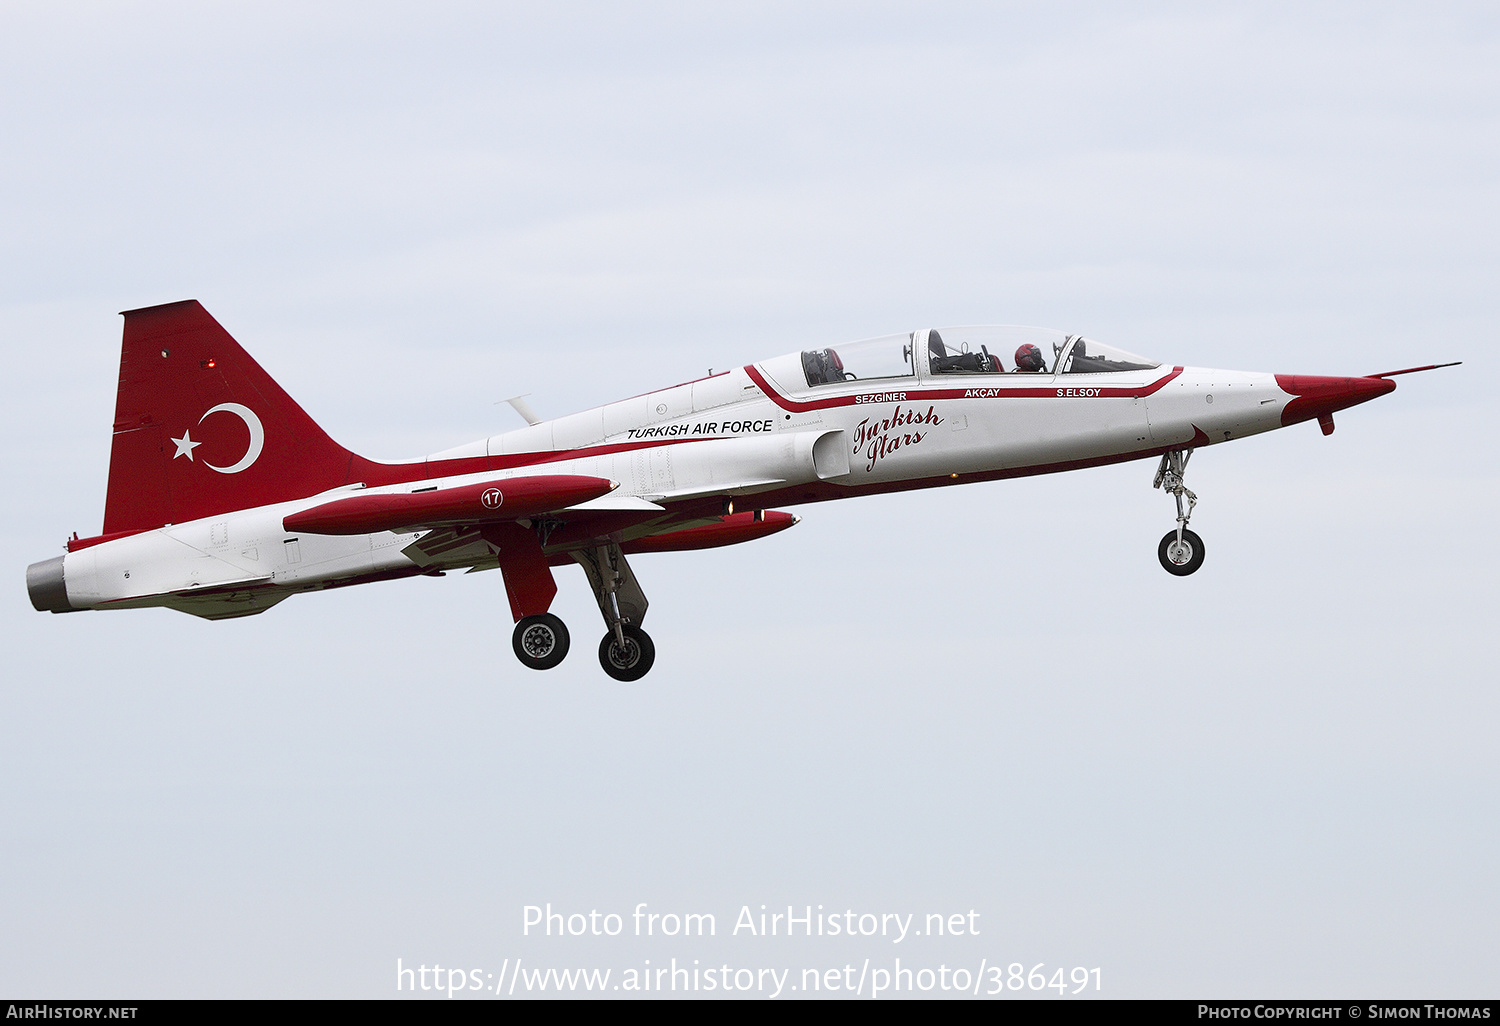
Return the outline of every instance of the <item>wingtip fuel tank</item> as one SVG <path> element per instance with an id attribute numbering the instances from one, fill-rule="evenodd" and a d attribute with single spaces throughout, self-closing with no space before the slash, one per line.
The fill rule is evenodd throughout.
<path id="1" fill-rule="evenodd" d="M 417 488 L 402 492 L 357 495 L 334 500 L 287 516 L 282 520 L 285 531 L 329 535 L 355 535 L 456 525 L 512 521 L 563 509 L 603 496 L 616 488 L 618 483 L 602 478 L 574 475 L 547 475 L 475 483 L 445 488 Z"/>

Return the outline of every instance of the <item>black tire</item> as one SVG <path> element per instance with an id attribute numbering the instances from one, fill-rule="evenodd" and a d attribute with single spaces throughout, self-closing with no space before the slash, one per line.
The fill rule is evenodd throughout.
<path id="1" fill-rule="evenodd" d="M 557 666 L 567 655 L 570 644 L 570 636 L 565 624 L 555 615 L 545 613 L 522 618 L 517 624 L 513 633 L 513 649 L 521 664 L 531 669 L 544 670 Z"/>
<path id="2" fill-rule="evenodd" d="M 599 647 L 599 660 L 605 672 L 614 679 L 624 682 L 637 681 L 651 669 L 655 656 L 654 645 L 647 633 L 629 625 L 623 627 L 625 649 L 621 652 L 612 630 L 604 636 Z"/>
<path id="3" fill-rule="evenodd" d="M 1205 551 L 1203 541 L 1196 533 L 1190 530 L 1183 530 L 1183 543 L 1181 551 L 1176 549 L 1177 533 L 1174 529 L 1162 539 L 1158 550 L 1159 562 L 1170 573 L 1177 576 L 1187 576 L 1197 571 L 1204 563 Z M 1182 562 L 1174 561 L 1173 556 Z"/>

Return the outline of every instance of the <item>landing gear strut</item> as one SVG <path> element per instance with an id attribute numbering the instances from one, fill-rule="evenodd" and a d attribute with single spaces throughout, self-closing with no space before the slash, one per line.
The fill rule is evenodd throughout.
<path id="1" fill-rule="evenodd" d="M 1175 498 L 1177 509 L 1177 528 L 1163 537 L 1158 548 L 1159 561 L 1167 571 L 1177 576 L 1187 576 L 1199 569 L 1204 561 L 1205 549 L 1201 538 L 1187 527 L 1198 497 L 1183 484 L 1187 464 L 1194 450 L 1189 449 L 1168 452 L 1163 455 L 1155 476 L 1153 487 L 1162 489 Z M 1182 508 L 1184 495 L 1188 501 L 1187 509 Z"/>
<path id="2" fill-rule="evenodd" d="M 553 668 L 561 662 L 568 653 L 570 642 L 569 632 L 561 619 L 549 613 L 524 617 L 518 621 L 513 633 L 513 649 L 517 657 L 523 665 L 533 669 L 542 670 Z"/>
<path id="3" fill-rule="evenodd" d="M 572 553 L 574 558 L 585 569 L 607 628 L 599 648 L 600 663 L 605 672 L 614 679 L 627 682 L 640 679 L 651 669 L 656 654 L 650 637 L 638 626 L 643 620 L 648 603 L 618 544 L 611 543 Z"/>

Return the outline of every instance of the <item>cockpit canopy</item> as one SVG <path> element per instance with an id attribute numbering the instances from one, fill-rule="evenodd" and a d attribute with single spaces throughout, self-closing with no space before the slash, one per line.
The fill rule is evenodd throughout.
<path id="1" fill-rule="evenodd" d="M 849 381 L 905 377 L 914 376 L 912 333 L 881 337 L 828 348 L 801 352 L 801 365 L 808 387 Z"/>
<path id="2" fill-rule="evenodd" d="M 1161 364 L 1093 340 L 1051 329 L 1016 326 L 961 326 L 925 330 L 859 341 L 833 347 L 809 350 L 764 362 L 763 368 L 784 387 L 797 391 L 856 381 L 879 381 L 926 376 L 1017 374 L 1021 375 L 1104 374 L 1151 371 Z"/>

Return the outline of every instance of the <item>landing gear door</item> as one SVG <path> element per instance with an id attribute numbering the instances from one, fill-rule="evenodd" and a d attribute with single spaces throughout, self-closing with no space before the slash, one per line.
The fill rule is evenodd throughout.
<path id="1" fill-rule="evenodd" d="M 618 605 L 619 620 L 636 627 L 641 626 L 649 604 L 618 544 L 610 544 L 571 552 L 572 556 L 584 569 L 607 627 L 615 624 L 615 612 L 611 605 L 611 598 Z"/>

